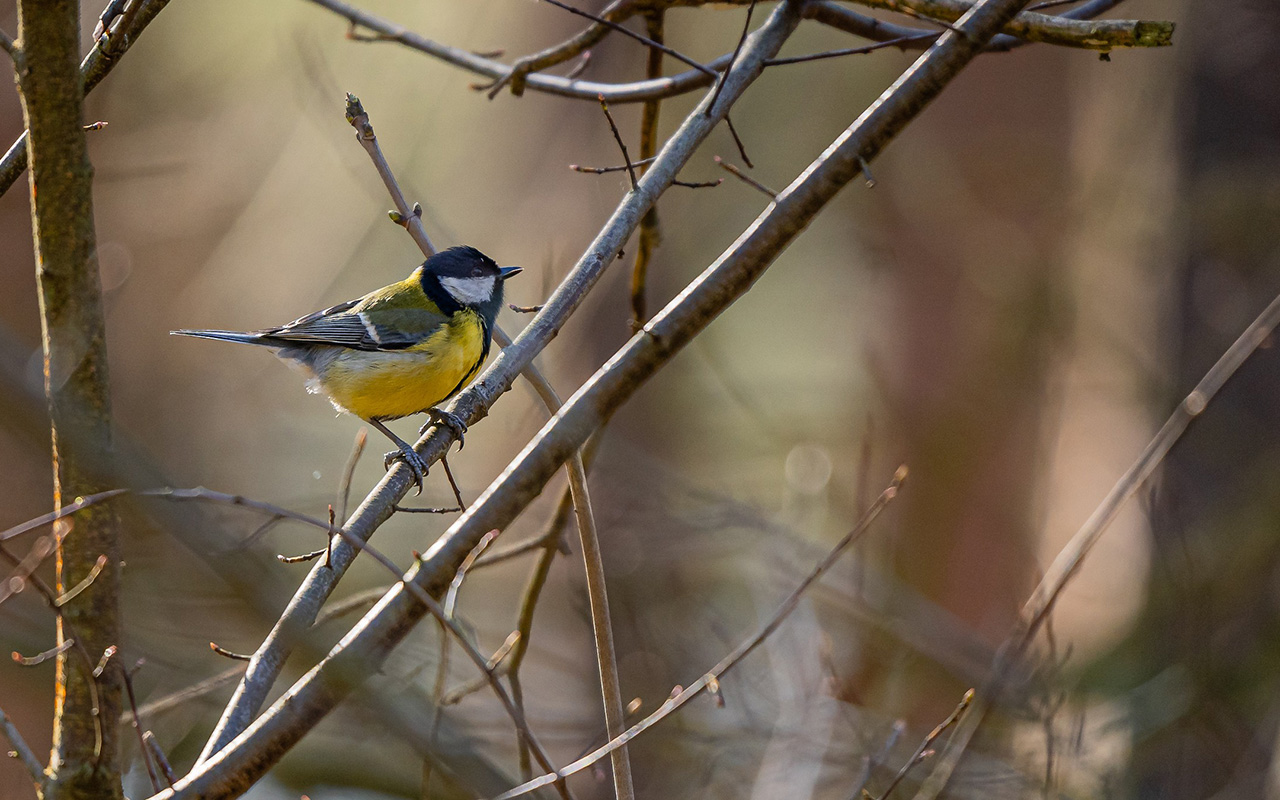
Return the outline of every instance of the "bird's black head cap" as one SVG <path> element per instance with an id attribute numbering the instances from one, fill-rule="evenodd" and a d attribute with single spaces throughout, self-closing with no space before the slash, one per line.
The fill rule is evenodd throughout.
<path id="1" fill-rule="evenodd" d="M 465 309 L 472 309 L 481 315 L 487 330 L 491 330 L 502 304 L 504 271 L 492 259 L 471 246 L 455 246 L 439 252 L 426 260 L 422 265 L 421 280 L 423 291 L 444 313 L 451 315 Z"/>

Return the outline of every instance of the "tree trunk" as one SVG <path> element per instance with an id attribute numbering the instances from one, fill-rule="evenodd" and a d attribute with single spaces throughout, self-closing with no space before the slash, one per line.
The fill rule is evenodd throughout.
<path id="1" fill-rule="evenodd" d="M 55 506 L 104 489 L 112 452 L 106 345 L 92 206 L 92 175 L 83 128 L 83 90 L 79 68 L 79 5 L 77 0 L 20 0 L 18 80 L 29 138 L 33 223 L 43 338 L 45 384 L 52 426 Z M 88 588 L 63 607 L 58 623 L 58 642 L 75 637 L 78 643 L 58 657 L 54 735 L 46 798 L 121 798 L 116 731 L 121 707 L 119 663 L 109 663 L 95 682 L 90 670 L 108 647 L 119 643 L 119 521 L 109 505 L 99 505 L 71 517 L 58 527 L 57 591 L 62 592 L 84 580 L 101 554 L 107 556 L 106 566 Z"/>
<path id="2" fill-rule="evenodd" d="M 1167 724 L 1136 734 L 1130 771 L 1135 796 L 1172 800 L 1218 796 L 1263 797 L 1280 700 L 1275 654 L 1280 651 L 1280 614 L 1273 599 L 1280 562 L 1280 496 L 1275 491 L 1280 444 L 1274 422 L 1280 415 L 1280 355 L 1274 347 L 1260 351 L 1246 364 L 1170 456 L 1153 504 L 1152 523 L 1155 550 L 1147 608 L 1149 636 L 1138 676 L 1175 675 L 1182 688 L 1167 704 L 1180 710 Z M 1280 11 L 1273 0 L 1222 0 L 1211 4 L 1192 4 L 1187 27 L 1193 34 L 1186 72 L 1181 196 L 1186 240 L 1173 319 L 1177 382 L 1170 395 L 1180 397 L 1280 289 L 1276 266 L 1280 235 L 1280 99 L 1275 82 L 1280 65 Z"/>

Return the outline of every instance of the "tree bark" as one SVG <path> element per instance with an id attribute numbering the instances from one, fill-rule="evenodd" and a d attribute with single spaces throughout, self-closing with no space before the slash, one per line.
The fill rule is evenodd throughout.
<path id="1" fill-rule="evenodd" d="M 79 0 L 20 0 L 17 76 L 29 138 L 30 181 L 46 387 L 52 431 L 55 506 L 104 489 L 112 454 L 106 344 L 92 205 L 92 173 L 83 128 L 83 87 L 79 68 Z M 57 662 L 54 738 L 45 796 L 51 798 L 118 798 L 122 797 L 116 730 L 121 708 L 119 665 L 110 662 L 95 682 L 88 661 L 99 659 L 108 647 L 119 643 L 119 521 L 108 503 L 74 516 L 58 527 L 57 590 L 61 592 L 85 579 L 101 554 L 108 563 L 91 585 L 63 607 L 57 623 L 59 644 L 75 633 L 78 645 L 60 655 Z"/>

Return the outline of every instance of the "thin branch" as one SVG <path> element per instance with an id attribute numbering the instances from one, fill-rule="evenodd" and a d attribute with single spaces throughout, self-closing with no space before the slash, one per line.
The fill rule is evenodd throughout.
<path id="1" fill-rule="evenodd" d="M 4 50 L 16 64 L 20 56 L 20 54 L 13 40 L 6 31 L 0 30 L 0 49 Z"/>
<path id="2" fill-rule="evenodd" d="M 719 684 L 721 678 L 769 637 L 795 609 L 806 592 L 825 575 L 847 548 L 861 537 L 895 497 L 906 477 L 906 467 L 900 467 L 890 484 L 864 513 L 853 528 L 847 533 L 791 592 L 755 634 L 743 641 L 706 673 L 690 685 L 674 694 L 656 710 L 601 747 L 563 768 L 554 775 L 546 775 L 523 784 L 499 796 L 496 800 L 510 800 L 577 773 L 596 763 L 606 755 L 621 747 L 702 693 Z"/>
<path id="3" fill-rule="evenodd" d="M 714 156 L 713 159 L 716 164 L 748 185 L 756 189 L 767 196 L 772 200 L 777 200 L 778 193 L 764 185 L 750 176 L 742 172 L 737 166 L 725 161 L 719 156 Z"/>
<path id="4" fill-rule="evenodd" d="M 654 161 L 656 157 L 652 157 L 643 158 L 621 165 L 602 167 L 585 167 L 575 164 L 569 165 L 569 169 L 580 173 L 593 174 L 606 174 L 615 172 L 630 171 L 634 168 L 648 165 Z"/>
<path id="5" fill-rule="evenodd" d="M 603 95 L 600 95 L 598 99 L 616 143 L 620 149 L 633 191 L 638 187 L 637 177 L 635 168 L 630 159 L 626 145 L 620 133 Z"/>
<path id="6" fill-rule="evenodd" d="M 357 140 L 369 155 L 396 207 L 392 220 L 405 227 L 425 254 L 429 256 L 437 252 L 426 232 L 421 220 L 421 207 L 417 205 L 410 207 L 402 192 L 386 159 L 381 150 L 369 119 L 358 98 L 351 93 L 347 93 L 346 119 L 357 132 Z"/>
<path id="7" fill-rule="evenodd" d="M 154 791 L 158 792 L 161 788 L 156 765 L 140 724 L 137 702 L 132 680 L 132 671 L 124 667 L 120 660 L 116 658 L 115 663 L 119 671 L 126 690 L 126 696 L 130 712 L 130 723 L 138 739 L 142 758 Z M 143 661 L 139 660 L 132 669 L 135 670 L 142 666 Z M 169 780 L 168 784 L 171 788 L 174 782 Z"/>
<path id="8" fill-rule="evenodd" d="M 9 528 L 0 533 L 0 544 L 22 534 L 72 515 L 83 509 L 96 505 L 129 492 L 129 489 L 114 489 L 82 497 L 71 503 L 65 504 L 57 510 L 32 519 Z"/>
<path id="9" fill-rule="evenodd" d="M 992 706 L 996 704 L 1038 632 L 1051 613 L 1062 591 L 1079 570 L 1086 556 L 1101 537 L 1124 505 L 1152 476 L 1191 423 L 1200 416 L 1227 382 L 1258 348 L 1272 336 L 1280 322 L 1280 297 L 1276 297 L 1228 349 L 1177 407 L 1134 463 L 1117 482 L 1093 513 L 1056 557 L 1022 609 L 1019 623 L 999 650 L 987 680 L 980 689 L 970 723 L 959 728 L 946 747 L 933 771 L 916 796 L 916 800 L 933 800 L 944 789 L 966 748 Z"/>
<path id="10" fill-rule="evenodd" d="M 925 737 L 909 759 L 904 763 L 890 783 L 876 800 L 886 800 L 893 791 L 913 768 L 927 759 L 932 752 L 932 745 L 947 729 L 956 724 L 966 715 L 972 703 L 975 693 L 973 689 L 968 689 L 957 706 L 945 720 L 933 728 L 929 734 Z"/>
<path id="11" fill-rule="evenodd" d="M 936 40 L 939 34 L 932 32 L 917 34 L 891 39 L 863 46 L 825 51 L 806 55 L 771 59 L 766 65 L 771 66 L 777 66 L 808 62 L 850 55 L 866 54 L 890 47 L 898 47 L 915 42 L 931 41 Z"/>
<path id="12" fill-rule="evenodd" d="M 462 506 L 450 507 L 407 507 L 396 504 L 392 506 L 394 511 L 400 513 L 415 513 L 438 514 L 458 513 L 465 510 Z"/>
<path id="13" fill-rule="evenodd" d="M 346 464 L 339 487 L 338 493 L 340 500 L 340 516 L 345 520 L 347 516 L 351 487 L 355 471 L 367 443 L 367 429 L 361 427 L 356 435 L 351 453 Z"/>
<path id="14" fill-rule="evenodd" d="M 196 684 L 179 690 L 147 703 L 139 708 L 138 713 L 144 716 L 151 716 L 186 705 L 191 701 L 212 693 L 232 682 L 244 672 L 244 666 L 236 665 Z"/>
<path id="15" fill-rule="evenodd" d="M 679 180 L 673 181 L 673 186 L 693 189 L 706 188 L 714 188 L 722 185 L 724 179 L 720 178 L 712 181 L 696 182 L 692 182 Z"/>
<path id="16" fill-rule="evenodd" d="M 1064 16 L 1046 15 L 1024 10 L 1002 28 L 1004 33 L 1027 41 L 1044 43 L 1067 47 L 1101 50 L 1138 47 L 1159 47 L 1171 45 L 1175 26 L 1172 22 L 1137 20 L 1115 20 L 1083 21 Z M 954 23 L 963 17 L 974 5 L 964 0 L 856 0 L 863 5 L 903 13 L 909 13 L 935 21 Z"/>
<path id="17" fill-rule="evenodd" d="M 66 639 L 61 643 L 50 649 L 30 657 L 25 657 L 16 651 L 12 651 L 11 655 L 14 661 L 22 666 L 36 666 L 67 651 L 75 645 L 75 639 Z"/>
<path id="18" fill-rule="evenodd" d="M 601 22 L 596 22 L 589 27 L 563 43 L 517 60 L 508 74 L 495 80 L 492 85 L 483 88 L 487 89 L 490 100 L 510 82 L 512 95 L 523 96 L 529 75 L 562 63 L 580 54 L 585 56 L 579 67 L 565 76 L 567 80 L 575 80 L 586 65 L 589 49 L 603 39 L 611 29 Z M 620 22 L 634 15 L 637 0 L 615 0 L 600 13 L 604 20 Z"/>
<path id="19" fill-rule="evenodd" d="M 750 24 L 756 5 L 757 0 L 749 0 L 742 32 L 730 56 L 729 63 L 726 69 L 726 73 L 731 69 L 739 54 L 750 30 Z M 722 81 L 717 81 L 706 112 L 709 116 L 719 97 Z"/>
<path id="20" fill-rule="evenodd" d="M 630 30 L 622 25 L 574 7 L 559 0 L 541 0 L 545 2 L 554 5 L 571 13 L 594 21 L 598 24 L 604 25 L 649 47 L 660 51 L 713 78 L 717 78 L 717 71 L 659 42 Z"/>
<path id="21" fill-rule="evenodd" d="M 88 574 L 79 583 L 56 598 L 55 605 L 60 608 L 68 603 L 90 586 L 98 576 L 107 563 L 107 555 L 100 555 Z"/>
<path id="22" fill-rule="evenodd" d="M 222 647 L 216 643 L 211 641 L 209 644 L 210 649 L 215 653 L 221 656 L 232 660 L 243 661 L 250 661 L 252 656 L 231 651 Z"/>
<path id="23" fill-rule="evenodd" d="M 153 732 L 149 730 L 143 734 L 143 741 L 144 747 L 158 766 L 169 787 L 172 788 L 177 779 L 176 775 Z"/>
<path id="24" fill-rule="evenodd" d="M 447 460 L 447 456 L 442 454 L 440 461 L 446 475 L 447 480 L 454 495 L 457 504 L 456 511 L 465 511 L 466 507 L 460 490 Z"/>
<path id="25" fill-rule="evenodd" d="M 739 135 L 727 112 L 725 118 L 725 122 L 730 132 L 736 146 L 745 165 L 749 168 L 754 168 L 754 165 L 747 153 L 743 141 Z"/>
<path id="26" fill-rule="evenodd" d="M 13 749 L 13 751 L 26 769 L 38 790 L 43 788 L 45 776 L 43 767 L 10 718 L 0 708 L 0 730 L 8 740 Z"/>

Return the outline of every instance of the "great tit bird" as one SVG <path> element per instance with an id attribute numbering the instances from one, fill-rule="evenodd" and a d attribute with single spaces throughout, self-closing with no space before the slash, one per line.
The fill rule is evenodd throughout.
<path id="1" fill-rule="evenodd" d="M 428 464 L 406 443 L 385 426 L 385 421 L 425 412 L 455 430 L 461 443 L 466 426 L 460 418 L 435 407 L 462 389 L 479 371 L 489 353 L 493 326 L 502 303 L 504 281 L 522 271 L 520 267 L 502 267 L 473 247 L 459 245 L 433 255 L 404 280 L 355 299 L 300 318 L 282 326 L 251 332 L 212 330 L 176 330 L 173 334 L 264 346 L 308 376 L 307 390 L 327 396 L 336 409 L 364 419 L 392 440 L 400 448 L 387 454 L 386 465 L 398 458 L 408 463 L 420 492 Z"/>

